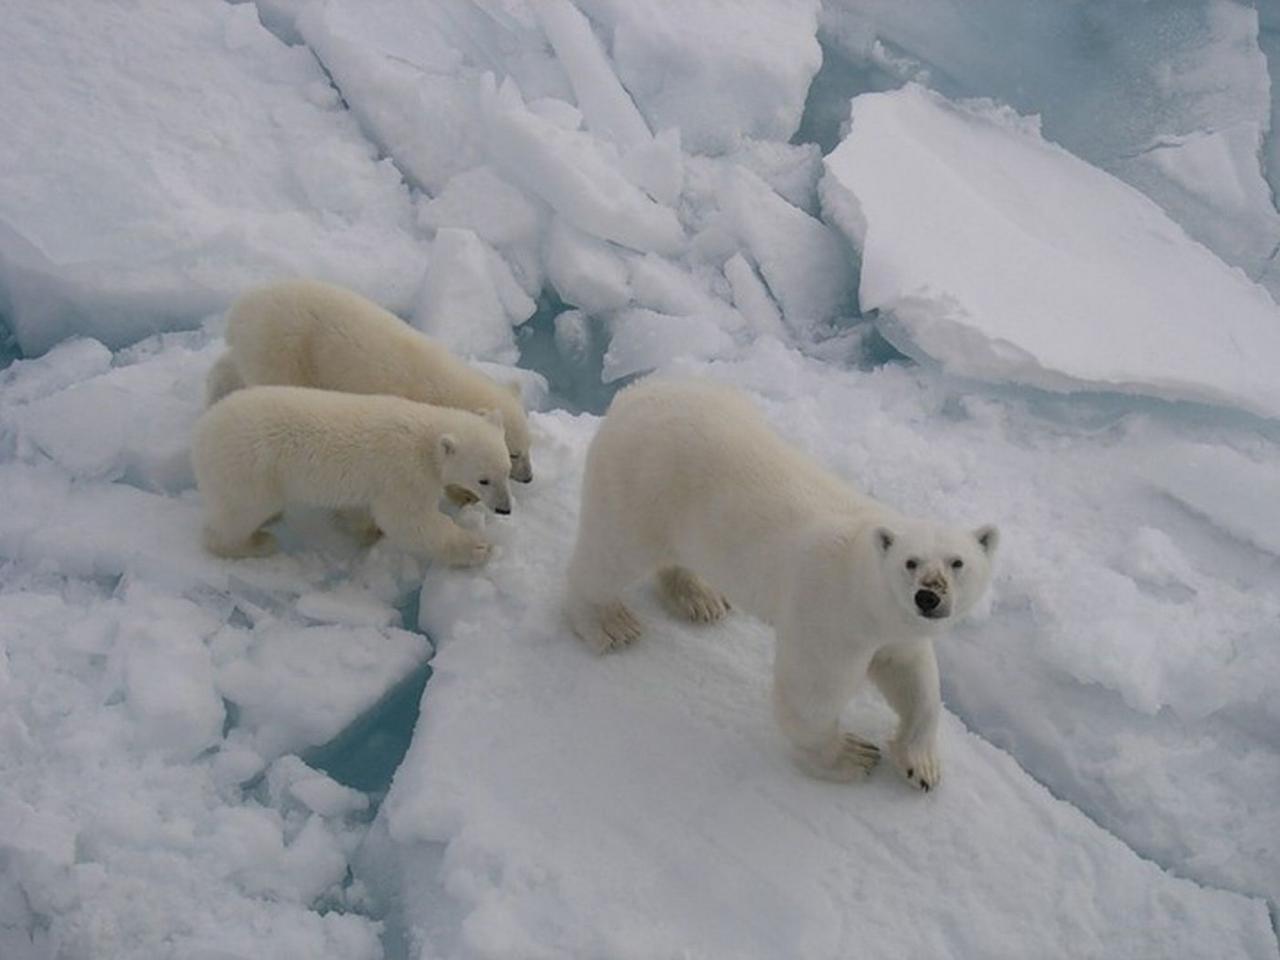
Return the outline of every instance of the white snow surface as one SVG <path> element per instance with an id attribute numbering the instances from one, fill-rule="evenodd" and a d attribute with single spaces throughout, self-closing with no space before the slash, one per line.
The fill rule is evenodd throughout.
<path id="1" fill-rule="evenodd" d="M 1280 59 L 1280 14 L 1233 0 L 1109 5 L 1073 0 L 745 0 L 260 0 L 255 4 L 57 1 L 9 10 L 0 45 L 0 359 L 26 354 L 0 371 L 0 957 L 4 960 L 420 960 L 454 957 L 1280 957 L 1273 926 L 1280 897 L 1280 646 L 1279 310 L 1250 277 L 1276 292 L 1280 219 L 1260 170 L 1280 171 L 1265 54 Z M 556 613 L 593 417 L 619 383 L 654 369 L 715 377 L 748 390 L 782 431 L 853 482 L 909 513 L 1003 529 L 992 601 L 938 646 L 946 704 L 942 788 L 916 795 L 886 765 L 860 786 L 820 785 L 791 767 L 768 710 L 770 632 L 740 615 L 703 631 L 672 622 L 639 590 L 649 634 L 620 657 L 588 657 Z M 289 510 L 278 558 L 231 563 L 205 554 L 187 449 L 207 369 L 223 349 L 217 312 L 246 286 L 285 273 L 352 285 L 526 393 L 539 473 L 506 519 L 463 511 L 500 543 L 487 569 L 445 573 L 381 546 L 361 551 L 319 511 Z M 422 679 L 432 642 L 400 624 L 418 598 L 420 626 L 441 643 L 410 751 L 384 804 L 319 769 L 388 710 Z M 870 694 L 851 706 L 848 722 L 882 742 L 892 728 L 887 708 Z M 958 97 L 997 96 L 1017 109 L 942 99 L 917 87 L 855 98 L 852 132 L 838 128 L 851 97 L 909 81 Z M 919 364 L 893 361 L 860 310 Z"/>
<path id="2" fill-rule="evenodd" d="M 560 617 L 560 577 L 572 545 L 582 457 L 597 422 L 551 413 L 534 420 L 551 467 L 540 476 L 499 554 L 479 576 L 431 572 L 422 590 L 422 624 L 440 643 L 421 723 L 358 867 L 374 890 L 428 889 L 401 904 L 410 957 L 647 956 L 1030 956 L 1069 942 L 1071 956 L 1276 955 L 1263 905 L 1166 875 L 1028 777 L 1008 755 L 948 716 L 942 733 L 948 771 L 938 793 L 917 794 L 885 767 L 863 785 L 830 785 L 807 779 L 790 764 L 769 712 L 770 633 L 737 613 L 718 627 L 697 629 L 667 620 L 645 590 L 636 598 L 649 630 L 636 646 L 617 656 L 598 658 L 572 637 Z M 827 445 L 835 436 L 811 399 L 868 401 L 871 393 L 780 350 L 769 349 L 716 375 L 750 381 L 769 373 L 775 420 L 809 426 L 829 459 L 848 465 L 864 441 Z M 882 738 L 892 729 L 886 707 L 869 696 L 849 713 L 860 729 Z M 877 438 L 882 449 L 901 426 L 890 408 Z M 950 493 L 976 470 L 969 463 L 955 466 Z M 979 645 L 989 625 L 976 624 L 965 635 Z"/>
<path id="3" fill-rule="evenodd" d="M 1280 310 L 1267 292 L 1190 239 L 1152 200 L 1041 138 L 1035 122 L 992 104 L 954 104 L 916 84 L 891 93 L 862 95 L 853 101 L 851 135 L 826 159 L 827 175 L 822 185 L 825 207 L 862 251 L 861 308 L 881 311 L 885 333 L 900 348 L 966 376 L 1065 390 L 1086 387 L 1234 405 L 1263 416 L 1280 417 Z"/>
<path id="4" fill-rule="evenodd" d="M 180 4 L 108 0 L 87 5 L 63 2 L 22 6 L 8 12 L 0 64 L 0 111 L 6 130 L 0 141 L 0 303 L 25 354 L 40 353 L 72 334 L 90 335 L 114 348 L 157 331 L 196 325 L 208 314 L 227 305 L 245 286 L 280 275 L 314 274 L 355 287 L 398 308 L 408 307 L 425 265 L 425 239 L 414 224 L 410 197 L 395 166 L 366 141 L 308 50 L 287 48 L 260 25 L 253 6 L 203 0 Z"/>

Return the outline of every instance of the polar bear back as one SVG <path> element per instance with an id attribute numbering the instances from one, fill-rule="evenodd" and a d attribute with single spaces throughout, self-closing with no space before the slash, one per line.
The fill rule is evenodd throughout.
<path id="1" fill-rule="evenodd" d="M 528 421 L 517 391 L 505 387 L 456 357 L 444 347 L 373 302 L 345 288 L 313 280 L 287 280 L 253 290 L 240 297 L 229 313 L 226 335 L 232 361 L 241 380 L 248 385 L 292 385 L 363 394 L 388 394 L 426 403 L 472 411 L 495 409 L 501 412 L 512 452 L 528 457 Z"/>
<path id="2" fill-rule="evenodd" d="M 842 529 L 852 532 L 891 516 L 891 511 L 857 491 L 777 434 L 747 397 L 735 390 L 710 383 L 649 380 L 625 390 L 616 397 L 589 450 L 584 483 L 582 522 L 608 528 L 587 531 L 588 536 L 613 543 L 621 550 L 640 549 L 660 562 L 689 565 L 725 591 L 736 605 L 772 621 L 772 600 L 782 571 L 811 552 L 811 537 Z"/>
<path id="3" fill-rule="evenodd" d="M 192 454 L 195 471 L 201 488 L 233 489 L 238 485 L 268 484 L 287 500 L 331 507 L 367 504 L 391 485 L 405 496 L 421 500 L 424 509 L 433 509 L 442 491 L 437 449 L 439 437 L 447 433 L 491 446 L 499 463 L 506 457 L 501 431 L 476 415 L 387 396 L 349 394 L 289 386 L 264 386 L 239 390 L 208 409 L 197 425 Z"/>

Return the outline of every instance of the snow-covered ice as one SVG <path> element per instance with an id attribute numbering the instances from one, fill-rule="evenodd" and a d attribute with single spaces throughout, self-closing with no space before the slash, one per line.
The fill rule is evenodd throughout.
<path id="1" fill-rule="evenodd" d="M 898 347 L 961 375 L 1066 390 L 1087 387 L 1235 405 L 1265 416 L 1280 417 L 1280 309 L 1267 292 L 1190 239 L 1152 200 L 1041 138 L 1035 122 L 993 104 L 954 104 L 916 84 L 891 93 L 862 95 L 853 101 L 851 135 L 826 159 L 823 204 L 861 250 L 860 301 L 863 309 L 881 311 L 885 333 Z"/>
<path id="2" fill-rule="evenodd" d="M 107 2 L 90 4 L 55 3 L 18 7 L 5 15 L 4 55 L 0 57 L 0 112 L 6 128 L 0 146 L 0 278 L 7 317 L 24 352 L 39 353 L 77 332 L 119 347 L 157 331 L 195 325 L 249 285 L 283 273 L 317 273 L 403 308 L 410 303 L 425 264 L 425 242 L 414 222 L 410 197 L 396 167 L 368 144 L 308 50 L 287 48 L 260 25 L 253 6 L 203 0 L 180 4 Z"/>
<path id="3" fill-rule="evenodd" d="M 1274 955 L 1274 942 L 1262 904 L 1171 878 L 1030 779 L 1010 757 L 948 716 L 943 737 L 948 777 L 936 795 L 917 795 L 887 767 L 858 787 L 819 783 L 800 776 L 787 759 L 769 709 L 771 642 L 767 629 L 735 614 L 722 626 L 699 629 L 669 621 L 652 598 L 639 599 L 649 630 L 636 646 L 616 656 L 598 658 L 572 637 L 561 619 L 559 578 L 572 544 L 582 459 L 594 419 L 553 414 L 534 421 L 555 471 L 523 505 L 522 519 L 498 558 L 479 577 L 430 572 L 422 592 L 422 625 L 440 642 L 418 732 L 358 865 L 358 875 L 389 895 L 429 882 L 429 894 L 399 901 L 410 956 L 1029 956 L 1068 942 L 1077 956 Z M 883 705 L 868 701 L 855 707 L 860 726 L 886 736 L 892 724 Z M 806 371 L 774 363 L 784 391 Z M 794 410 L 773 406 L 783 423 Z"/>
<path id="4" fill-rule="evenodd" d="M 186 4 L 58 1 L 8 10 L 0 39 L 0 625 L 0 959 L 299 960 L 574 957 L 1280 957 L 1280 745 L 1280 431 L 1278 260 L 1280 16 L 1272 4 L 1222 0 L 1110 5 L 1078 0 L 676 0 L 194 0 Z M 560 580 L 574 532 L 583 453 L 611 394 L 653 369 L 710 376 L 745 388 L 777 426 L 843 476 L 907 512 L 1002 527 L 992 600 L 939 645 L 945 703 L 942 788 L 920 796 L 885 765 L 864 785 L 818 784 L 793 769 L 769 713 L 770 632 L 739 614 L 708 630 L 673 623 L 639 590 L 650 632 L 622 656 L 590 657 L 558 618 Z M 228 563 L 204 553 L 187 449 L 207 370 L 222 349 L 220 311 L 248 285 L 292 273 L 349 284 L 525 392 L 541 466 L 508 518 L 486 524 L 497 554 L 482 571 L 439 571 L 383 545 L 361 550 L 320 511 L 288 511 L 277 557 Z M 892 717 L 872 693 L 852 705 L 849 719 L 883 741 Z"/>

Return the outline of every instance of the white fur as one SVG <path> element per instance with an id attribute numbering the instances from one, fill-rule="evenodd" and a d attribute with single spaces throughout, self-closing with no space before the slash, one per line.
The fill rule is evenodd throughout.
<path id="1" fill-rule="evenodd" d="M 303 386 L 361 394 L 389 394 L 420 402 L 479 412 L 492 408 L 501 412 L 511 459 L 510 476 L 526 483 L 532 476 L 528 422 L 516 385 L 502 386 L 378 305 L 347 289 L 312 280 L 289 280 L 257 289 L 242 296 L 230 310 L 226 334 L 229 350 L 212 368 L 207 383 L 207 401 L 210 405 L 241 386 L 272 384 Z"/>
<path id="2" fill-rule="evenodd" d="M 509 512 L 508 454 L 496 413 L 489 420 L 469 412 L 423 404 L 395 397 L 348 394 L 300 387 L 266 386 L 240 389 L 209 408 L 197 423 L 191 457 L 206 513 L 205 542 L 211 552 L 225 556 L 262 556 L 275 550 L 274 538 L 260 528 L 278 516 L 288 502 L 343 510 L 349 525 L 370 536 L 369 516 L 391 542 L 406 549 L 425 552 L 456 566 L 473 566 L 487 559 L 491 545 L 438 511 L 438 502 L 447 489 L 458 489 L 499 512 Z"/>
<path id="3" fill-rule="evenodd" d="M 774 681 L 775 713 L 802 766 L 816 776 L 844 780 L 860 775 L 876 763 L 876 747 L 838 728 L 841 710 L 869 676 L 900 716 L 900 727 L 889 749 L 893 760 L 915 785 L 928 790 L 939 780 L 936 734 L 941 707 L 938 674 L 931 638 L 973 606 L 987 588 L 997 533 L 990 527 L 971 532 L 905 518 L 853 488 L 774 434 L 745 395 L 710 383 L 647 381 L 619 393 L 592 443 L 587 459 L 578 540 L 568 575 L 567 612 L 576 633 L 600 652 L 626 645 L 638 637 L 641 624 L 621 600 L 625 588 L 657 570 L 659 591 L 670 608 L 692 620 L 717 619 L 731 603 L 774 626 L 777 636 Z M 932 590 L 941 618 L 926 619 L 916 599 L 920 590 Z"/>

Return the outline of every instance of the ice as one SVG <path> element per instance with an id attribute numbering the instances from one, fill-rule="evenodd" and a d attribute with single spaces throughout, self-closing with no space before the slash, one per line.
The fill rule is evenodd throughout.
<path id="1" fill-rule="evenodd" d="M 757 335 L 770 335 L 781 338 L 786 337 L 781 313 L 755 270 L 741 253 L 735 253 L 725 264 L 724 273 L 731 286 L 733 303 L 745 318 L 748 325 Z"/>
<path id="2" fill-rule="evenodd" d="M 591 313 L 601 313 L 624 306 L 630 301 L 629 272 L 616 247 L 583 232 L 561 218 L 556 216 L 547 237 L 545 255 L 548 279 L 564 301 Z"/>
<path id="3" fill-rule="evenodd" d="M 761 179 L 740 166 L 728 171 L 722 190 L 722 209 L 740 243 L 751 254 L 779 305 L 787 325 L 795 335 L 811 339 L 844 310 L 852 292 L 854 278 L 848 245 L 830 228 L 784 200 Z"/>
<path id="4" fill-rule="evenodd" d="M 725 356 L 733 351 L 734 341 L 723 329 L 712 321 L 696 315 L 678 316 L 643 308 L 630 308 L 615 314 L 610 321 L 611 340 L 603 359 L 602 380 L 608 383 L 636 374 L 660 368 L 679 357 L 692 357 L 703 359 Z"/>
<path id="5" fill-rule="evenodd" d="M 183 464 L 207 369 L 222 348 L 209 330 L 153 338 L 114 356 L 95 340 L 72 341 L 0 373 L 0 720 L 0 955 L 6 958 L 87 957 L 117 958 L 298 956 L 326 960 L 382 960 L 381 928 L 348 878 L 349 864 L 368 828 L 369 797 L 309 768 L 291 752 L 330 742 L 421 669 L 432 649 L 424 636 L 397 628 L 408 589 L 421 579 L 421 562 L 377 548 L 361 553 L 319 518 L 289 516 L 281 532 L 289 554 L 246 564 L 215 560 L 200 547 L 200 509 Z"/>
<path id="6" fill-rule="evenodd" d="M 459 228 L 443 228 L 438 231 L 432 247 L 431 261 L 413 317 L 414 326 L 438 340 L 459 356 L 513 363 L 518 356 L 512 331 L 512 325 L 521 323 L 534 313 L 535 304 L 520 287 L 503 259 L 472 231 Z"/>
<path id="7" fill-rule="evenodd" d="M 1259 18 L 1264 29 L 1274 6 L 1225 0 L 1159 4 L 1099 4 L 1075 0 L 1002 0 L 977 9 L 959 0 L 840 0 L 822 5 L 823 36 L 834 53 L 879 76 L 875 89 L 916 79 L 951 97 L 995 97 L 1023 112 L 1041 115 L 1046 137 L 1146 192 L 1193 236 L 1279 294 L 1280 276 L 1274 268 L 1274 251 L 1280 240 L 1280 214 L 1269 196 L 1259 152 L 1261 137 L 1274 125 L 1267 64 L 1260 49 Z M 1191 156 L 1212 151 L 1219 161 L 1208 167 Z"/>
<path id="8" fill-rule="evenodd" d="M 1276 956 L 1280 795 L 1280 562 L 1277 349 L 1280 223 L 1263 171 L 1280 183 L 1276 86 L 1280 17 L 1273 3 L 893 0 L 257 0 L 257 4 L 105 2 L 11 11 L 0 51 L 0 477 L 0 955 L 4 960 L 652 956 Z M 922 797 L 886 766 L 859 786 L 820 785 L 792 769 L 769 712 L 770 634 L 738 613 L 705 631 L 675 625 L 639 590 L 650 633 L 624 656 L 594 659 L 569 634 L 557 613 L 586 443 L 609 396 L 647 370 L 705 375 L 744 387 L 793 440 L 864 488 L 907 512 L 1003 529 L 991 601 L 939 646 L 945 701 L 943 786 Z M 508 520 L 484 525 L 498 547 L 483 571 L 439 571 L 383 545 L 361 549 L 323 511 L 287 510 L 278 557 L 230 562 L 206 554 L 187 452 L 208 366 L 221 351 L 219 311 L 245 287 L 287 273 L 350 284 L 524 391 L 541 466 Z M 892 719 L 874 694 L 853 705 L 849 721 L 884 742 Z"/>
<path id="9" fill-rule="evenodd" d="M 890 769 L 880 769 L 866 785 L 838 786 L 808 780 L 790 765 L 768 709 L 771 642 L 764 628 L 736 614 L 722 626 L 700 629 L 673 624 L 644 590 L 636 600 L 651 628 L 637 646 L 618 656 L 597 658 L 571 637 L 559 614 L 559 579 L 571 546 L 583 452 L 596 424 L 592 418 L 552 414 L 534 418 L 550 452 L 548 484 L 526 502 L 510 543 L 479 577 L 431 573 L 422 589 L 422 625 L 440 641 L 420 727 L 356 869 L 375 891 L 417 890 L 387 922 L 407 936 L 409 956 L 799 956 L 1035 955 L 1049 944 L 1069 943 L 1081 955 L 1274 955 L 1275 945 L 1263 904 L 1170 877 L 1033 782 L 1004 754 L 948 716 L 943 733 L 949 777 L 935 794 L 913 794 Z M 860 726 L 885 732 L 890 724 L 883 707 L 867 702 L 855 711 Z M 774 388 L 789 392 L 806 366 L 773 362 Z M 826 373 L 817 394 L 826 401 L 841 379 Z"/>
<path id="10" fill-rule="evenodd" d="M 1276 490 L 1280 488 L 1280 464 L 1273 452 L 1264 459 L 1254 459 L 1221 444 L 1187 443 L 1142 459 L 1143 472 L 1154 488 L 1164 492 L 1233 536 L 1275 556 L 1280 556 L 1280 515 L 1276 503 Z"/>
<path id="11" fill-rule="evenodd" d="M 610 140 L 622 150 L 646 146 L 652 139 L 651 132 L 627 92 L 619 82 L 600 42 L 584 15 L 568 0 L 546 0 L 531 6 L 557 57 L 564 68 L 589 129 Z"/>
<path id="12" fill-rule="evenodd" d="M 728 5 L 714 0 L 658 0 L 640 5 L 624 0 L 583 0 L 580 7 L 604 29 L 619 78 L 655 131 L 679 127 L 685 147 L 692 152 L 718 154 L 732 150 L 745 136 L 784 142 L 797 130 L 809 82 L 821 64 L 821 52 L 816 40 L 818 4 L 812 0 L 746 0 Z"/>
<path id="13" fill-rule="evenodd" d="M 1185 235 L 1159 208 L 1135 190 L 1040 138 L 1034 122 L 993 105 L 955 105 L 915 84 L 893 93 L 864 95 L 854 100 L 852 133 L 827 159 L 824 199 L 830 214 L 861 249 L 861 308 L 880 311 L 883 330 L 896 347 L 963 375 L 990 380 L 1009 380 L 1055 390 L 1093 388 L 1232 405 L 1266 416 L 1280 415 L 1280 388 L 1273 373 L 1280 360 L 1280 311 L 1269 295 Z"/>
<path id="14" fill-rule="evenodd" d="M 684 235 L 674 211 L 653 201 L 624 176 L 602 143 L 584 132 L 563 129 L 526 109 L 519 89 L 509 79 L 496 89 L 491 79 L 481 86 L 480 99 L 487 143 L 494 159 L 507 177 L 543 199 L 561 216 L 588 234 L 641 251 L 677 253 L 684 245 Z"/>
<path id="15" fill-rule="evenodd" d="M 269 622 L 256 625 L 251 633 L 228 626 L 213 642 L 219 692 L 237 708 L 239 728 L 260 757 L 271 758 L 326 743 L 367 710 L 398 682 L 423 664 L 431 652 L 429 642 L 421 635 L 394 628 L 368 628 L 341 626 L 307 626 Z"/>
<path id="16" fill-rule="evenodd" d="M 252 6 L 199 0 L 183 5 L 104 2 L 85 9 L 55 4 L 17 10 L 6 22 L 5 56 L 0 57 L 0 111 L 7 119 L 0 159 L 0 281 L 7 314 L 24 354 L 36 354 L 77 332 L 116 348 L 155 331 L 193 325 L 222 307 L 246 286 L 282 274 L 319 274 L 399 307 L 407 306 L 424 268 L 424 247 L 400 173 L 365 140 L 308 51 L 286 48 L 260 25 Z"/>

